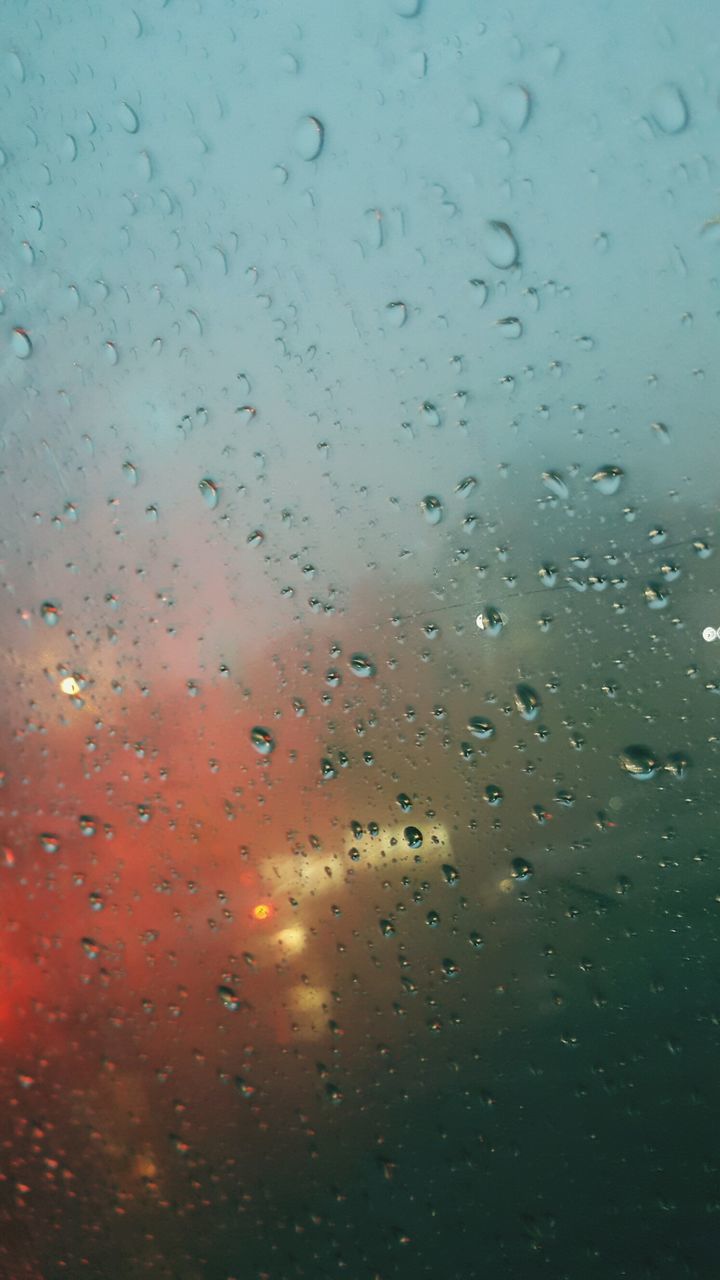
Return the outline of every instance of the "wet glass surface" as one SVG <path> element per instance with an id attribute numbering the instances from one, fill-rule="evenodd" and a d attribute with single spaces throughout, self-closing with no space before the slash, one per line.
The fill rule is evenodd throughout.
<path id="1" fill-rule="evenodd" d="M 0 46 L 0 343 L 3 704 L 0 813 L 0 1280 L 166 1276 L 174 1280 L 413 1279 L 715 1277 L 720 1239 L 717 1080 L 719 562 L 718 557 L 720 237 L 718 23 L 712 4 L 620 3 L 482 6 L 468 0 L 238 3 L 37 4 L 6 0 Z"/>

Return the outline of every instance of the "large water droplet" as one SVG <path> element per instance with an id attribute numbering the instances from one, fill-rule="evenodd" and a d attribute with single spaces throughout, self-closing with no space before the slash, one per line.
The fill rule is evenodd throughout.
<path id="1" fill-rule="evenodd" d="M 41 616 L 47 625 L 53 627 L 57 625 L 60 619 L 61 614 L 61 610 L 60 606 L 51 602 L 44 602 L 41 606 L 40 612 Z"/>
<path id="2" fill-rule="evenodd" d="M 404 831 L 404 837 L 410 849 L 419 849 L 423 843 L 423 836 L 421 831 L 415 826 L 407 826 Z"/>
<path id="3" fill-rule="evenodd" d="M 676 85 L 667 84 L 658 88 L 652 98 L 651 107 L 652 116 L 659 127 L 665 134 L 676 134 L 684 130 L 688 122 L 689 114 L 688 109 L 682 94 Z"/>
<path id="4" fill-rule="evenodd" d="M 648 780 L 656 775 L 660 767 L 660 763 L 655 753 L 645 746 L 641 745 L 631 745 L 620 753 L 619 760 L 621 768 L 627 773 L 638 780 Z"/>
<path id="5" fill-rule="evenodd" d="M 483 634 L 491 636 L 498 636 L 502 631 L 504 626 L 504 622 L 502 617 L 498 610 L 492 606 L 485 606 L 487 607 L 476 616 L 476 624 Z"/>
<path id="6" fill-rule="evenodd" d="M 470 733 L 475 737 L 482 740 L 486 740 L 492 738 L 495 734 L 495 728 L 491 721 L 485 718 L 478 716 L 473 716 L 468 720 L 467 727 Z"/>
<path id="7" fill-rule="evenodd" d="M 32 353 L 32 344 L 28 333 L 22 328 L 17 327 L 13 330 L 11 338 L 11 346 L 14 353 L 19 359 L 27 359 Z"/>
<path id="8" fill-rule="evenodd" d="M 486 227 L 484 239 L 484 251 L 491 264 L 497 268 L 505 270 L 510 268 L 517 262 L 519 254 L 518 244 L 512 231 L 507 223 L 499 221 L 490 221 Z"/>
<path id="9" fill-rule="evenodd" d="M 356 653 L 351 656 L 349 664 L 352 671 L 358 676 L 362 678 L 367 678 L 375 675 L 376 669 L 371 660 L 361 653 Z"/>
<path id="10" fill-rule="evenodd" d="M 569 495 L 569 491 L 567 485 L 558 472 L 555 471 L 551 472 L 544 472 L 542 477 L 543 483 L 548 490 L 555 496 L 562 499 L 567 499 Z"/>
<path id="11" fill-rule="evenodd" d="M 295 150 L 300 157 L 307 161 L 312 161 L 320 154 L 324 141 L 324 128 L 320 120 L 313 116 L 307 116 L 298 125 L 295 135 Z"/>
<path id="12" fill-rule="evenodd" d="M 212 480 L 208 478 L 204 478 L 199 483 L 198 487 L 205 503 L 210 509 L 216 508 L 219 500 L 219 489 L 216 483 Z"/>
<path id="13" fill-rule="evenodd" d="M 525 126 L 529 118 L 531 107 L 530 95 L 527 89 L 520 85 L 514 84 L 505 87 L 501 92 L 499 106 L 500 117 L 507 128 L 520 132 Z"/>
<path id="14" fill-rule="evenodd" d="M 536 691 L 530 686 L 524 683 L 517 686 L 514 693 L 514 699 L 516 708 L 525 720 L 529 721 L 536 718 L 541 704 L 540 698 Z"/>
<path id="15" fill-rule="evenodd" d="M 139 128 L 139 119 L 135 111 L 126 103 L 124 102 L 119 105 L 117 112 L 117 118 L 123 129 L 130 134 L 134 134 L 138 132 Z"/>
<path id="16" fill-rule="evenodd" d="M 427 523 L 432 525 L 436 525 L 440 523 L 443 517 L 443 507 L 440 499 L 432 495 L 428 495 L 421 501 L 420 506 Z"/>
<path id="17" fill-rule="evenodd" d="M 605 466 L 597 470 L 592 477 L 592 482 L 595 486 L 598 492 L 605 496 L 613 496 L 619 489 L 624 476 L 622 469 L 616 466 Z"/>
<path id="18" fill-rule="evenodd" d="M 261 726 L 256 726 L 251 731 L 251 741 L 254 748 L 260 755 L 267 756 L 271 754 L 275 748 L 274 738 L 268 729 Z"/>

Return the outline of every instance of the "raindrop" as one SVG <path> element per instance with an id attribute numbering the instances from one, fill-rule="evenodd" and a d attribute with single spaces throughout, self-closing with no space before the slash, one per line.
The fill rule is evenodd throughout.
<path id="1" fill-rule="evenodd" d="M 423 836 L 421 831 L 415 826 L 407 826 L 404 831 L 404 837 L 410 849 L 419 849 L 423 843 Z"/>
<path id="2" fill-rule="evenodd" d="M 676 134 L 684 130 L 688 122 L 689 114 L 686 103 L 679 89 L 674 85 L 668 84 L 658 88 L 652 98 L 651 107 L 652 116 L 659 127 L 665 134 Z"/>
<path id="3" fill-rule="evenodd" d="M 215 482 L 208 478 L 204 478 L 199 483 L 198 487 L 205 503 L 208 508 L 213 509 L 217 507 L 219 500 L 219 489 Z"/>
<path id="4" fill-rule="evenodd" d="M 543 483 L 548 490 L 555 496 L 562 499 L 567 499 L 569 495 L 569 491 L 567 485 L 558 472 L 544 472 L 542 476 Z"/>
<path id="5" fill-rule="evenodd" d="M 229 1011 L 236 1012 L 240 1007 L 240 1001 L 233 989 L 228 986 L 220 985 L 217 989 L 217 993 L 221 1003 Z"/>
<path id="6" fill-rule="evenodd" d="M 108 340 L 104 345 L 105 356 L 109 364 L 113 365 L 117 365 L 119 358 L 118 350 L 115 344 Z"/>
<path id="7" fill-rule="evenodd" d="M 500 331 L 503 337 L 513 340 L 518 339 L 522 336 L 523 330 L 522 322 L 516 317 L 505 317 L 495 321 L 495 325 Z"/>
<path id="8" fill-rule="evenodd" d="M 428 524 L 435 525 L 439 524 L 443 517 L 443 507 L 439 498 L 429 495 L 424 498 L 420 503 L 420 507 Z"/>
<path id="9" fill-rule="evenodd" d="M 645 746 L 641 745 L 631 745 L 620 753 L 619 760 L 622 770 L 638 780 L 649 780 L 656 775 L 660 767 L 659 761 L 655 753 Z"/>
<path id="10" fill-rule="evenodd" d="M 11 346 L 14 353 L 19 359 L 26 359 L 32 354 L 32 344 L 29 336 L 25 329 L 17 327 L 13 330 L 11 338 Z"/>
<path id="11" fill-rule="evenodd" d="M 501 788 L 493 784 L 489 784 L 485 789 L 485 796 L 487 803 L 493 806 L 499 806 L 502 802 L 504 797 Z"/>
<path id="12" fill-rule="evenodd" d="M 525 126 L 530 116 L 531 104 L 530 94 L 527 89 L 520 85 L 514 84 L 505 87 L 501 92 L 499 106 L 499 114 L 506 127 L 519 133 Z"/>
<path id="13" fill-rule="evenodd" d="M 624 473 L 620 467 L 608 465 L 597 470 L 592 477 L 592 482 L 595 486 L 598 492 L 605 496 L 611 496 L 617 493 L 624 477 Z"/>
<path id="14" fill-rule="evenodd" d="M 44 602 L 41 606 L 40 613 L 47 626 L 56 626 L 60 620 L 61 612 L 60 606 L 51 602 Z"/>
<path id="15" fill-rule="evenodd" d="M 487 225 L 484 240 L 484 248 L 486 256 L 492 265 L 499 269 L 505 270 L 514 266 L 518 259 L 519 251 L 516 239 L 511 229 L 507 223 L 499 221 L 490 221 Z"/>
<path id="16" fill-rule="evenodd" d="M 487 607 L 476 616 L 476 625 L 484 634 L 495 637 L 501 633 L 505 625 L 502 615 L 492 606 L 485 606 Z"/>
<path id="17" fill-rule="evenodd" d="M 314 160 L 321 152 L 324 141 L 324 128 L 320 120 L 313 116 L 307 116 L 301 121 L 296 130 L 295 139 L 295 150 L 301 158 L 307 161 Z"/>
<path id="18" fill-rule="evenodd" d="M 42 833 L 39 837 L 40 844 L 44 852 L 50 854 L 55 854 L 59 852 L 60 848 L 60 839 L 57 835 L 49 833 Z"/>
<path id="19" fill-rule="evenodd" d="M 133 463 L 129 461 L 123 463 L 122 469 L 127 481 L 131 486 L 136 487 L 138 483 L 139 478 L 137 469 Z"/>
<path id="20" fill-rule="evenodd" d="M 667 607 L 669 600 L 669 593 L 659 584 L 652 582 L 646 585 L 643 590 L 643 597 L 648 607 L 657 610 Z"/>
<path id="21" fill-rule="evenodd" d="M 256 726 L 251 731 L 251 741 L 254 748 L 260 755 L 267 756 L 271 754 L 275 748 L 274 738 L 268 729 L 260 726 Z"/>
<path id="22" fill-rule="evenodd" d="M 355 653 L 350 658 L 349 665 L 354 674 L 362 678 L 367 678 L 376 675 L 376 669 L 371 660 L 361 653 Z"/>
<path id="23" fill-rule="evenodd" d="M 487 740 L 491 738 L 495 735 L 495 728 L 491 721 L 485 718 L 477 716 L 473 716 L 468 720 L 467 727 L 470 733 L 475 737 L 481 740 Z"/>
<path id="24" fill-rule="evenodd" d="M 100 945 L 93 939 L 88 937 L 83 937 L 81 940 L 81 944 L 84 951 L 88 958 L 95 960 L 99 958 L 101 951 Z"/>
<path id="25" fill-rule="evenodd" d="M 134 134 L 138 132 L 139 128 L 139 119 L 136 113 L 127 103 L 124 102 L 119 105 L 117 112 L 117 118 L 123 129 L 130 134 Z"/>
<path id="26" fill-rule="evenodd" d="M 379 927 L 381 932 L 384 937 L 389 937 L 395 934 L 395 928 L 391 921 L 382 918 L 379 922 Z"/>
<path id="27" fill-rule="evenodd" d="M 472 278 L 469 282 L 473 290 L 473 300 L 478 307 L 483 307 L 487 300 L 489 292 L 487 284 L 482 279 Z"/>
<path id="28" fill-rule="evenodd" d="M 534 720 L 537 716 L 541 703 L 539 696 L 535 690 L 530 686 L 524 683 L 517 686 L 514 693 L 514 700 L 516 708 L 525 720 L 529 721 Z"/>
<path id="29" fill-rule="evenodd" d="M 534 869 L 531 863 L 523 858 L 519 857 L 512 860 L 511 867 L 511 875 L 514 879 L 523 880 L 529 879 L 533 875 Z"/>
<path id="30" fill-rule="evenodd" d="M 407 18 L 411 18 L 417 16 L 420 12 L 422 5 L 422 0 L 392 0 L 394 12 L 398 15 Z"/>
<path id="31" fill-rule="evenodd" d="M 448 884 L 453 885 L 457 883 L 460 877 L 460 874 L 456 868 L 450 864 L 443 864 L 442 868 L 441 868 L 444 879 Z"/>
<path id="32" fill-rule="evenodd" d="M 439 427 L 441 422 L 440 415 L 435 405 L 429 402 L 424 402 L 421 406 L 421 416 L 426 425 L 433 427 Z"/>
<path id="33" fill-rule="evenodd" d="M 389 322 L 396 328 L 400 328 L 405 324 L 407 317 L 407 307 L 405 303 L 401 301 L 394 301 L 386 305 L 386 312 Z"/>

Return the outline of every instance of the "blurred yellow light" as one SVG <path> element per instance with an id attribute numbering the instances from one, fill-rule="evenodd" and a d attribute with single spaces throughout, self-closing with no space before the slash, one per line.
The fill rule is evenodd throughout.
<path id="1" fill-rule="evenodd" d="M 73 676 L 68 676 L 61 680 L 60 687 L 62 692 L 69 696 L 76 696 L 79 692 L 79 685 Z"/>
<path id="2" fill-rule="evenodd" d="M 259 904 L 254 907 L 252 913 L 253 917 L 257 920 L 265 920 L 270 916 L 271 910 L 270 905 L 262 903 L 264 904 Z"/>
<path id="3" fill-rule="evenodd" d="M 304 949 L 306 937 L 306 931 L 302 928 L 298 926 L 291 926 L 281 931 L 274 935 L 274 942 L 278 944 L 286 955 L 293 955 L 298 953 Z"/>

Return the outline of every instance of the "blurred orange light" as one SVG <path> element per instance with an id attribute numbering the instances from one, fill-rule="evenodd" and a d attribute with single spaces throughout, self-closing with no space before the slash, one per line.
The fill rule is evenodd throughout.
<path id="1" fill-rule="evenodd" d="M 269 917 L 271 909 L 268 904 L 261 903 L 255 906 L 251 912 L 255 920 L 264 920 Z"/>

